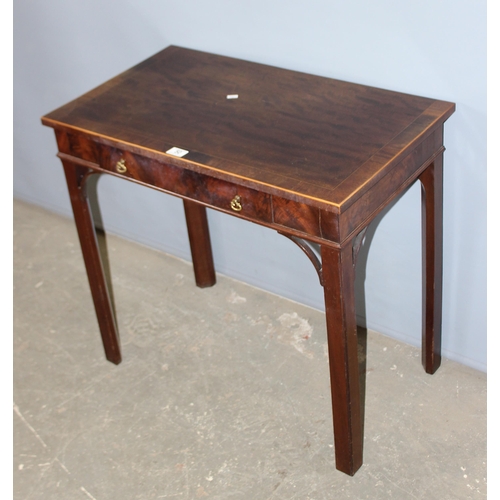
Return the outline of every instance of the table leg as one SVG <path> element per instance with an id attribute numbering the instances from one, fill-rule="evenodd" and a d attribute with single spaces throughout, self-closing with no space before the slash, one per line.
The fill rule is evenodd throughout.
<path id="1" fill-rule="evenodd" d="M 441 154 L 420 176 L 422 187 L 422 232 L 423 282 L 422 363 L 427 373 L 432 374 L 437 370 L 441 362 L 441 333 L 442 311 L 442 277 L 443 219 L 443 160 Z"/>
<path id="2" fill-rule="evenodd" d="M 107 284 L 104 273 L 95 230 L 87 196 L 85 190 L 85 182 L 88 175 L 92 173 L 91 169 L 62 160 L 67 183 L 76 226 L 79 237 L 85 265 L 104 347 L 106 358 L 117 365 L 121 362 L 121 357 L 117 329 Z"/>
<path id="3" fill-rule="evenodd" d="M 206 209 L 203 205 L 188 200 L 184 200 L 184 207 L 192 258 L 196 284 L 201 288 L 209 287 L 215 284 L 216 278 L 211 246 L 209 230 Z"/>
<path id="4" fill-rule="evenodd" d="M 362 418 L 357 348 L 357 329 L 355 313 L 353 248 L 352 241 L 341 248 L 322 246 L 322 262 L 330 372 L 334 429 L 336 469 L 353 476 L 362 464 L 363 444 Z"/>

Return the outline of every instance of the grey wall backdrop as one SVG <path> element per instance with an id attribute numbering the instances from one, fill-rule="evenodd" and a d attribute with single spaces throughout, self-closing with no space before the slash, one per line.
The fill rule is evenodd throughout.
<path id="1" fill-rule="evenodd" d="M 445 125 L 445 168 L 443 348 L 445 356 L 486 371 L 486 0 L 377 0 L 311 0 L 305 3 L 297 0 L 208 1 L 196 0 L 46 0 L 42 2 L 16 0 L 14 7 L 14 196 L 67 216 L 72 216 L 52 129 L 41 126 L 40 117 L 167 46 L 173 44 L 286 68 L 455 102 L 458 109 Z M 420 345 L 421 301 L 420 187 L 415 185 L 374 223 L 361 256 L 357 284 L 359 321 L 375 330 L 414 345 Z M 209 217 L 217 271 L 322 310 L 322 292 L 313 267 L 297 247 L 272 231 L 211 211 Z M 105 229 L 186 259 L 190 258 L 181 200 L 107 176 L 98 182 Z"/>

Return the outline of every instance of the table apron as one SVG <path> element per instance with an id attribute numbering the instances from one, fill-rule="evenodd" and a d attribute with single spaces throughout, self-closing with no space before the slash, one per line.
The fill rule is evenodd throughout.
<path id="1" fill-rule="evenodd" d="M 149 158 L 126 150 L 101 144 L 80 135 L 56 132 L 59 149 L 58 157 L 62 160 L 86 168 L 95 173 L 108 174 L 185 199 L 199 203 L 207 207 L 319 244 L 338 247 L 349 241 L 368 225 L 378 213 L 394 199 L 407 189 L 445 148 L 439 144 L 440 134 L 433 134 L 425 140 L 388 173 L 343 212 L 338 213 L 276 195 L 264 192 L 239 184 Z"/>
<path id="2" fill-rule="evenodd" d="M 255 192 L 264 197 L 266 207 L 260 211 L 256 210 L 253 204 L 249 213 L 243 210 L 237 212 L 230 208 L 230 197 L 226 197 L 226 206 L 222 206 L 207 199 L 206 192 L 203 188 L 191 194 L 184 193 L 185 185 L 178 185 L 180 189 L 169 189 L 109 170 L 96 163 L 66 153 L 60 152 L 56 155 L 64 162 L 87 168 L 90 174 L 107 174 L 142 185 L 179 198 L 196 202 L 207 207 L 275 230 L 284 233 L 304 239 L 313 243 L 335 247 L 340 247 L 340 243 L 336 241 L 336 233 L 338 229 L 338 224 L 336 220 L 328 220 L 329 214 L 316 208 L 290 200 L 271 195 Z M 231 199 L 238 193 L 249 193 L 249 188 L 205 176 L 219 186 L 223 185 L 224 189 L 234 193 Z M 294 218 L 294 212 L 300 214 Z M 301 218 L 300 213 L 305 214 Z"/>

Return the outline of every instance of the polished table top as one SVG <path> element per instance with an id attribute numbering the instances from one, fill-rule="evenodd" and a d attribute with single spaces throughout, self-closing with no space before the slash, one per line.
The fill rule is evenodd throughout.
<path id="1" fill-rule="evenodd" d="M 270 194 L 279 194 L 337 212 L 343 211 L 397 164 L 413 147 L 453 113 L 455 104 L 292 71 L 178 47 L 171 46 L 43 118 L 43 123 L 52 127 L 83 132 L 101 141 L 161 160 L 169 156 L 166 151 L 176 147 L 189 152 L 182 157 L 169 158 L 170 163 L 209 174 L 222 179 L 236 180 Z"/>

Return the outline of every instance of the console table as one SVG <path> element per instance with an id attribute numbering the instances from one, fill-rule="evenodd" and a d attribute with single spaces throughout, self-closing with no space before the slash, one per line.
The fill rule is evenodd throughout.
<path id="1" fill-rule="evenodd" d="M 419 179 L 422 185 L 423 241 L 423 314 L 422 357 L 426 372 L 433 373 L 439 367 L 441 343 L 443 123 L 454 112 L 455 104 L 287 70 L 183 48 L 171 46 L 41 119 L 43 124 L 54 128 L 66 179 L 107 360 L 118 364 L 121 360 L 117 330 L 85 187 L 91 174 L 111 174 L 183 198 L 196 284 L 203 288 L 216 283 L 205 207 L 270 227 L 299 245 L 314 265 L 324 289 L 333 414 L 336 468 L 352 476 L 362 464 L 363 443 L 354 290 L 355 261 L 367 226 L 388 203 Z M 320 256 L 315 253 L 310 243 L 320 244 Z"/>

